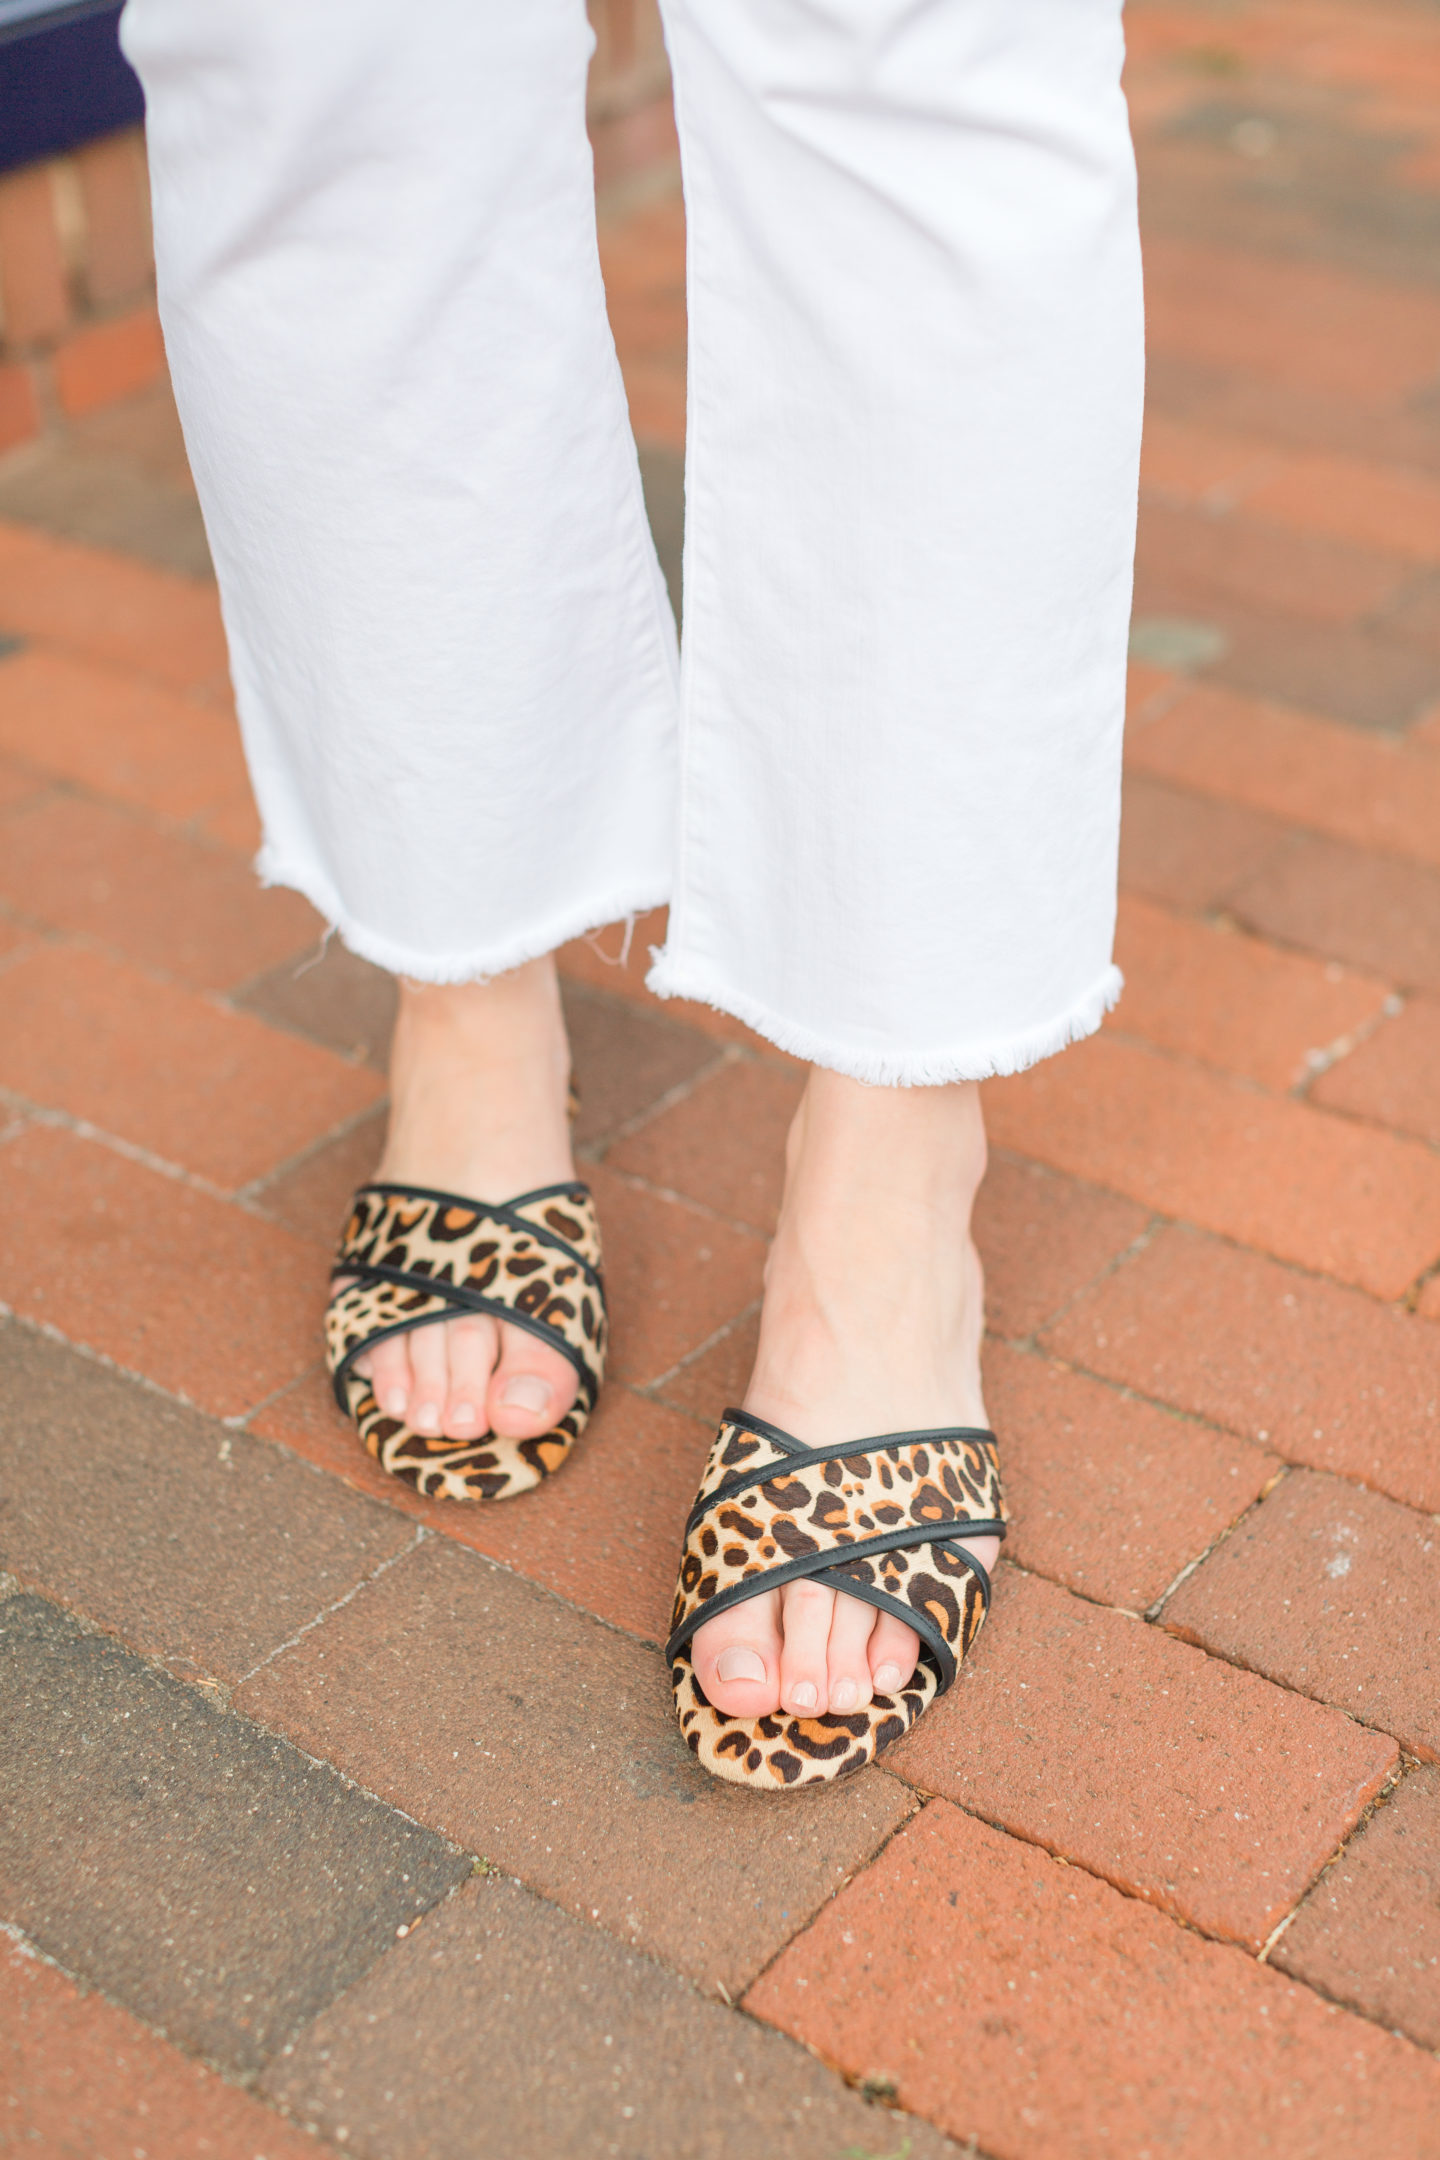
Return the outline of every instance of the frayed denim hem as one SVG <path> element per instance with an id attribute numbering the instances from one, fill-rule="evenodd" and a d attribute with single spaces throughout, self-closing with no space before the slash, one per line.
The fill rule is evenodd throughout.
<path id="1" fill-rule="evenodd" d="M 256 858 L 255 870 L 263 886 L 282 886 L 299 892 L 317 910 L 327 925 L 326 936 L 337 933 L 349 951 L 397 976 L 437 985 L 487 981 L 550 953 L 571 940 L 668 903 L 668 882 L 614 893 L 568 910 L 510 942 L 442 954 L 424 953 L 367 929 L 350 915 L 323 878 L 286 860 L 266 846 Z"/>
<path id="2" fill-rule="evenodd" d="M 713 983 L 691 965 L 671 962 L 663 952 L 655 954 L 646 985 L 658 997 L 692 999 L 737 1018 L 775 1046 L 793 1056 L 874 1086 L 927 1086 L 979 1080 L 1017 1073 L 1095 1032 L 1123 991 L 1123 975 L 1113 963 L 1086 995 L 1050 1022 L 997 1041 L 946 1048 L 906 1051 L 860 1049 L 836 1043 L 780 1017 L 745 996 Z"/>

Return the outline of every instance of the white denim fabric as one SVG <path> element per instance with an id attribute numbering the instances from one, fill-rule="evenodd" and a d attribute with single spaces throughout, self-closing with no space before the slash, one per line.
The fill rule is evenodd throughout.
<path id="1" fill-rule="evenodd" d="M 359 954 L 424 981 L 487 977 L 627 913 L 670 900 L 670 935 L 651 984 L 735 1013 L 785 1049 L 873 1083 L 933 1083 L 1015 1070 L 1095 1028 L 1121 986 L 1111 959 L 1122 721 L 1142 395 L 1142 295 L 1119 0 L 667 0 L 689 224 L 690 361 L 684 665 L 650 537 L 600 278 L 583 96 L 592 35 L 576 0 L 128 0 L 122 36 L 148 95 L 160 303 L 177 396 L 216 564 L 247 751 L 264 822 L 263 876 L 302 890 Z"/>

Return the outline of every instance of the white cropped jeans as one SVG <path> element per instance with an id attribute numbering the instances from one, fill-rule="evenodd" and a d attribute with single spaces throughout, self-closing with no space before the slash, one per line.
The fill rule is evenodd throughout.
<path id="1" fill-rule="evenodd" d="M 245 742 L 264 825 L 263 876 L 302 890 L 359 954 L 423 981 L 486 978 L 603 923 L 668 899 L 671 928 L 652 986 L 733 1012 L 785 1049 L 873 1083 L 932 1083 L 1015 1070 L 1095 1028 L 1120 986 L 1111 958 L 1122 717 L 1142 394 L 1142 311 L 1133 160 L 1122 93 L 1120 0 L 665 0 L 688 200 L 690 342 L 684 662 L 649 534 L 598 265 L 584 98 L 591 32 L 577 0 L 128 0 L 122 36 L 147 90 L 161 309 L 176 392 L 216 564 Z"/>

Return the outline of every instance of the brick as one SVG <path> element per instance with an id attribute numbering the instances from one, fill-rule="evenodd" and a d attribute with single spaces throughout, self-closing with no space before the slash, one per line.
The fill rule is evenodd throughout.
<path id="1" fill-rule="evenodd" d="M 79 330 L 56 349 L 53 364 L 58 401 L 67 416 L 76 418 L 115 403 L 164 378 L 166 361 L 159 320 L 152 303 L 147 303 L 121 316 Z"/>
<path id="2" fill-rule="evenodd" d="M 1412 1771 L 1320 1880 L 1273 1952 L 1273 1964 L 1435 2051 L 1440 2051 L 1440 1769 L 1426 1766 Z"/>
<path id="3" fill-rule="evenodd" d="M 647 1648 L 448 1540 L 432 1539 L 402 1559 L 255 1676 L 235 1698 L 239 1707 L 569 1910 L 683 1971 L 703 1986 L 736 1995 L 817 1907 L 889 1837 L 913 1804 L 907 1788 L 878 1771 L 863 1771 L 839 1787 L 788 1795 L 785 1808 L 760 1809 L 752 1795 L 714 1779 L 693 1760 L 680 1737 L 662 1661 Z"/>
<path id="4" fill-rule="evenodd" d="M 1440 875 L 1419 866 L 1324 839 L 1304 837 L 1233 892 L 1232 905 L 1240 920 L 1261 933 L 1385 975 L 1401 984 L 1440 991 Z"/>
<path id="5" fill-rule="evenodd" d="M 1440 1146 L 1440 1101 L 1433 1079 L 1440 1062 L 1440 999 L 1418 998 L 1317 1079 L 1310 1097 L 1323 1106 L 1366 1118 Z"/>
<path id="6" fill-rule="evenodd" d="M 1183 910 L 1202 912 L 1222 906 L 1237 885 L 1260 874 L 1277 858 L 1292 836 L 1282 821 L 1233 803 L 1216 801 L 1133 772 L 1126 775 L 1120 849 L 1120 888 Z"/>
<path id="7" fill-rule="evenodd" d="M 52 169 L 46 164 L 35 164 L 8 174 L 0 183 L 0 311 L 6 344 L 22 346 L 54 338 L 71 318 L 56 210 Z"/>
<path id="8" fill-rule="evenodd" d="M 1196 595 L 1233 595 L 1249 605 L 1297 616 L 1306 621 L 1351 623 L 1381 609 L 1399 593 L 1410 565 L 1402 558 L 1345 547 L 1306 532 L 1293 533 L 1257 523 L 1247 515 L 1183 508 L 1149 499 L 1140 512 L 1137 552 L 1137 586 L 1148 614 L 1152 587 L 1172 585 Z"/>
<path id="9" fill-rule="evenodd" d="M 1269 700 L 1352 728 L 1392 735 L 1409 727 L 1440 691 L 1440 655 L 1429 649 L 1423 628 L 1411 621 L 1414 573 L 1383 617 L 1361 622 L 1324 622 L 1293 612 L 1247 604 L 1241 594 L 1207 601 L 1205 612 L 1226 640 L 1225 650 L 1207 671 L 1210 686 Z M 1187 614 L 1194 608 L 1194 594 L 1183 588 L 1156 591 L 1148 579 L 1137 583 L 1137 598 L 1153 612 Z"/>
<path id="10" fill-rule="evenodd" d="M 388 1111 L 382 1106 L 247 1193 L 247 1205 L 319 1247 L 327 1256 L 333 1251 L 340 1229 L 348 1217 L 355 1188 L 375 1177 L 384 1143 Z"/>
<path id="11" fill-rule="evenodd" d="M 1259 1952 L 1398 1765 L 1396 1745 L 1341 1715 L 1178 1643 L 1157 1630 L 1007 1567 L 1000 1572 L 993 1614 L 953 1689 L 887 1757 L 887 1768 L 1218 1937 Z"/>
<path id="12" fill-rule="evenodd" d="M 227 848 L 251 861 L 261 848 L 263 833 L 258 811 L 247 779 L 244 785 L 230 791 L 198 821 L 200 830 L 218 845 Z"/>
<path id="13" fill-rule="evenodd" d="M 712 1344 L 673 1370 L 658 1390 L 662 1399 L 675 1405 L 713 1431 L 726 1407 L 742 1403 L 749 1384 L 758 1345 L 759 1315 L 758 1306 L 735 1320 Z"/>
<path id="14" fill-rule="evenodd" d="M 613 995 L 658 1004 L 644 988 L 645 977 L 651 965 L 651 950 L 664 944 L 669 910 L 661 908 L 638 914 L 629 925 L 623 922 L 611 924 L 559 947 L 556 958 L 560 974 L 572 982 Z"/>
<path id="15" fill-rule="evenodd" d="M 22 525 L 0 521 L 0 627 L 45 641 L 108 665 L 133 669 L 182 690 L 211 690 L 225 677 L 228 660 L 214 586 L 71 541 L 61 541 Z"/>
<path id="16" fill-rule="evenodd" d="M 594 1193 L 602 1227 L 606 1286 L 612 1325 L 611 1377 L 641 1385 L 661 1376 L 760 1296 L 765 1252 L 763 1238 L 725 1223 L 682 1200 L 660 1197 L 624 1180 L 604 1166 L 587 1166 L 585 1176 Z"/>
<path id="17" fill-rule="evenodd" d="M 1130 737 L 1128 758 L 1135 769 L 1200 792 L 1233 799 L 1355 845 L 1437 866 L 1440 862 L 1440 761 L 1387 740 L 1376 740 L 1330 722 L 1209 685 L 1197 685 Z"/>
<path id="18" fill-rule="evenodd" d="M 231 1205 L 64 1131 L 34 1126 L 5 1147 L 7 1203 L 0 1235 L 0 1299 L 20 1314 L 221 1416 L 238 1415 L 305 1371 L 314 1358 L 325 1291 L 324 1270 L 309 1245 Z"/>
<path id="19" fill-rule="evenodd" d="M 49 791 L 49 784 L 39 775 L 27 768 L 17 765 L 0 758 L 0 814 L 35 800 Z"/>
<path id="20" fill-rule="evenodd" d="M 678 1192 L 725 1217 L 771 1234 L 777 1221 L 783 1180 L 785 1139 L 804 1087 L 798 1075 L 759 1060 L 731 1061 L 612 1150 L 606 1160 L 618 1171 L 645 1179 L 650 1185 Z"/>
<path id="21" fill-rule="evenodd" d="M 0 2138 L 9 2149 L 69 2160 L 69 2156 L 147 2155 L 147 2160 L 316 2160 L 316 2143 L 250 2096 L 191 2060 L 98 1994 L 83 1992 L 58 1970 L 15 1942 L 0 1943 Z"/>
<path id="22" fill-rule="evenodd" d="M 0 1084 L 39 1105 L 59 1108 L 231 1190 L 240 1188 L 372 1105 L 383 1090 L 378 1077 L 192 992 L 156 980 L 99 952 L 49 944 L 0 976 Z"/>
<path id="23" fill-rule="evenodd" d="M 1273 445 L 1258 438 L 1221 433 L 1155 410 L 1146 414 L 1140 479 L 1144 493 L 1176 503 L 1225 506 L 1246 495 L 1281 462 Z"/>
<path id="24" fill-rule="evenodd" d="M 1207 1942 L 1150 1908 L 937 1800 L 912 1822 L 749 1992 L 744 2007 L 833 2060 L 847 2077 L 891 2080 L 902 2105 L 1010 2160 L 1096 2160 L 1111 2152 L 1201 2160 L 1226 2149 L 1316 2160 L 1335 2151 L 1425 2153 L 1440 2100 L 1440 2064 L 1227 1946 Z"/>
<path id="25" fill-rule="evenodd" d="M 1298 1101 L 1261 1096 L 1235 1081 L 1165 1058 L 1140 1045 L 1101 1035 L 1016 1078 L 985 1084 L 987 1123 L 996 1142 L 1208 1229 L 1387 1297 L 1397 1296 L 1436 1258 L 1440 1240 L 1440 1160 L 1415 1143 L 1360 1126 Z"/>
<path id="26" fill-rule="evenodd" d="M 163 1658 L 183 1674 L 207 1674 L 232 1684 L 413 1539 L 413 1527 L 402 1517 L 342 1490 L 271 1445 L 219 1426 L 13 1321 L 0 1322 L 0 1368 L 9 1400 L 25 1410 L 0 1429 L 0 1565 L 29 1589 L 84 1614 L 144 1656 Z"/>
<path id="27" fill-rule="evenodd" d="M 1181 686 L 1181 679 L 1172 672 L 1131 658 L 1127 671 L 1126 694 L 1126 723 L 1134 722 L 1163 707 Z"/>
<path id="28" fill-rule="evenodd" d="M 467 1886 L 337 2004 L 265 2075 L 265 2090 L 337 2143 L 397 2160 L 475 2160 L 477 2123 L 487 2150 L 550 2160 L 595 2153 L 644 2160 L 663 2154 L 698 2160 L 834 2160 L 892 2160 L 898 2148 L 911 2160 L 961 2160 L 954 2146 L 927 2125 L 873 2108 L 793 2042 L 695 1994 L 685 1983 L 509 1882 L 493 1879 Z"/>
<path id="29" fill-rule="evenodd" d="M 1416 472 L 1390 469 L 1353 459 L 1315 453 L 1288 457 L 1245 493 L 1249 513 L 1309 534 L 1320 534 L 1428 564 L 1440 563 L 1440 481 Z"/>
<path id="30" fill-rule="evenodd" d="M 127 129 L 80 147 L 73 158 L 85 212 L 85 285 L 91 307 L 108 308 L 141 292 L 150 284 L 153 273 L 149 218 L 149 202 L 143 136 L 139 129 Z"/>
<path id="31" fill-rule="evenodd" d="M 1430 382 L 1440 341 L 1440 297 L 1312 264 L 1168 239 L 1146 249 L 1147 342 L 1157 355 L 1178 354 L 1188 365 L 1235 370 L 1281 390 L 1376 405 L 1399 400 Z"/>
<path id="32" fill-rule="evenodd" d="M 985 1269 L 987 1326 L 1001 1336 L 1026 1337 L 1101 1272 L 1107 1269 L 1145 1229 L 1148 1219 L 1144 1210 L 1118 1197 L 998 1153 L 993 1154 L 974 1209 L 974 1234 Z"/>
<path id="33" fill-rule="evenodd" d="M 375 1071 L 386 1071 L 398 997 L 395 977 L 350 951 L 338 935 L 327 939 L 317 951 L 292 955 L 236 992 L 232 1002 L 276 1026 L 287 1028 L 347 1057 L 364 1059 Z"/>
<path id="34" fill-rule="evenodd" d="M 695 1079 L 717 1060 L 716 1044 L 707 1034 L 671 1020 L 665 1007 L 648 1011 L 620 998 L 594 993 L 567 983 L 562 990 L 579 1104 L 573 1139 L 582 1149 L 602 1144 L 617 1130 L 651 1109 L 673 1090 Z"/>
<path id="35" fill-rule="evenodd" d="M 1012 1560 L 1092 1598 L 1141 1613 L 1251 1505 L 1280 1467 L 1273 1457 L 1250 1445 L 1129 1398 L 1054 1363 L 998 1345 L 987 1347 L 984 1367 L 987 1407 L 997 1432 L 1012 1521 L 1004 1550 Z"/>
<path id="36" fill-rule="evenodd" d="M 43 1950 L 177 2042 L 232 2072 L 249 2076 L 371 1965 L 406 1926 L 470 1872 L 470 1859 L 287 1745 L 29 1595 L 0 1603 L 0 1687 L 8 1736 L 0 1770 L 5 1806 L 0 1882 L 5 1908 Z"/>
<path id="37" fill-rule="evenodd" d="M 32 371 L 22 363 L 0 364 L 0 454 L 34 440 L 42 432 L 43 419 Z"/>
<path id="38" fill-rule="evenodd" d="M 37 647 L 16 655 L 0 674 L 0 750 L 46 773 L 179 820 L 200 816 L 244 782 L 244 762 L 237 731 L 228 720 L 164 688 Z"/>
<path id="39" fill-rule="evenodd" d="M 1395 1736 L 1410 1752 L 1432 1760 L 1440 1756 L 1440 1536 L 1433 1519 L 1330 1476 L 1298 1469 L 1181 1586 L 1165 1609 L 1164 1624 L 1182 1637 L 1320 1700 L 1336 1703 L 1352 1716 Z"/>
<path id="40" fill-rule="evenodd" d="M 1327 388 L 1299 388 L 1173 347 L 1165 352 L 1152 345 L 1147 353 L 1147 408 L 1217 431 L 1262 438 L 1277 446 L 1306 453 L 1319 450 L 1440 471 L 1434 422 L 1418 404 L 1367 404 Z"/>
<path id="41" fill-rule="evenodd" d="M 77 800 L 51 799 L 8 821 L 0 861 L 0 896 L 31 921 L 93 937 L 132 960 L 199 988 L 226 989 L 287 958 L 293 962 L 320 934 L 319 920 L 307 902 L 291 891 L 259 889 L 250 870 L 231 856 L 181 834 L 153 827 L 116 807 Z"/>
<path id="42" fill-rule="evenodd" d="M 1385 984 L 1348 974 L 1336 963 L 1325 964 L 1283 951 L 1227 927 L 1187 922 L 1148 902 L 1128 897 L 1120 907 L 1115 957 L 1127 980 L 1123 1000 L 1110 1022 L 1118 1030 L 1246 1078 L 1279 1093 L 1309 1077 L 1318 1058 L 1380 1014 L 1387 994 Z"/>
<path id="43" fill-rule="evenodd" d="M 662 908 L 637 916 L 629 930 L 623 922 L 609 925 L 559 948 L 556 959 L 563 979 L 639 1003 L 655 1014 L 662 1014 L 673 1024 L 691 1028 L 717 1041 L 734 1043 L 781 1064 L 798 1070 L 800 1064 L 731 1015 L 695 1001 L 680 999 L 658 1000 L 644 988 L 653 950 L 664 944 L 668 911 Z"/>
<path id="44" fill-rule="evenodd" d="M 1086 1294 L 1044 1333 L 1047 1348 L 1107 1378 L 1261 1441 L 1289 1461 L 1351 1477 L 1410 1505 L 1440 1511 L 1440 1337 L 1414 1315 L 1183 1228 L 1173 1226 Z"/>
<path id="45" fill-rule="evenodd" d="M 487 1555 L 614 1626 L 655 1644 L 668 1634 L 680 1542 L 713 1434 L 706 1426 L 609 1383 L 581 1441 L 556 1479 L 501 1506 L 424 1499 L 401 1481 L 388 1477 L 361 1447 L 351 1422 L 338 1412 L 327 1375 L 318 1370 L 262 1407 L 250 1421 L 251 1431 L 280 1443 L 338 1478 L 462 1546 Z M 714 1403 L 712 1425 L 723 1405 Z"/>
<path id="46" fill-rule="evenodd" d="M 617 114 L 592 122 L 590 131 L 595 161 L 596 185 L 602 192 L 642 176 L 651 186 L 672 172 L 676 181 L 679 177 L 679 152 L 672 102 L 667 94 L 626 113 Z"/>

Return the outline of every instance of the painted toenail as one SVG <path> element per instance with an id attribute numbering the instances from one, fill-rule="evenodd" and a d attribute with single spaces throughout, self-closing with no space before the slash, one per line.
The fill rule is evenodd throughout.
<path id="1" fill-rule="evenodd" d="M 838 1711 L 848 1711 L 854 1706 L 858 1693 L 857 1683 L 851 1678 L 842 1678 L 831 1688 L 830 1695 L 831 1707 Z"/>
<path id="2" fill-rule="evenodd" d="M 413 1416 L 412 1423 L 418 1431 L 438 1431 L 440 1420 L 438 1405 L 428 1403 L 421 1406 Z"/>
<path id="3" fill-rule="evenodd" d="M 551 1390 L 547 1383 L 535 1375 L 517 1374 L 507 1381 L 501 1402 L 506 1406 L 539 1413 L 547 1410 L 551 1400 Z"/>
<path id="4" fill-rule="evenodd" d="M 893 1692 L 902 1685 L 902 1674 L 899 1666 L 891 1662 L 886 1662 L 877 1669 L 874 1675 L 874 1684 L 878 1691 L 888 1694 Z"/>
<path id="5" fill-rule="evenodd" d="M 818 1701 L 818 1692 L 814 1684 L 807 1681 L 800 1681 L 789 1690 L 789 1700 L 796 1707 L 806 1709 L 814 1708 Z"/>
<path id="6" fill-rule="evenodd" d="M 390 1390 L 383 1399 L 383 1408 L 386 1414 L 393 1417 L 403 1417 L 408 1399 L 406 1391 L 398 1387 Z"/>
<path id="7" fill-rule="evenodd" d="M 721 1652 L 716 1665 L 717 1676 L 722 1682 L 745 1681 L 764 1681 L 766 1675 L 764 1661 L 754 1650 L 741 1646 L 731 1646 Z"/>

